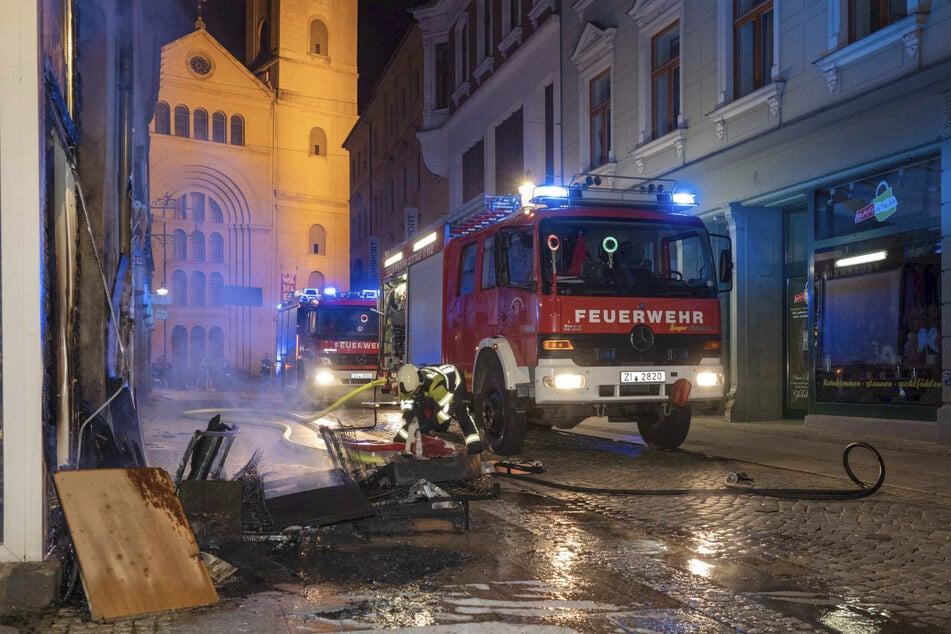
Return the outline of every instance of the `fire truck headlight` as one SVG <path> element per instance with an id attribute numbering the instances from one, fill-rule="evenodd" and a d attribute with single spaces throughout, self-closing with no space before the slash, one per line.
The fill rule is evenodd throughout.
<path id="1" fill-rule="evenodd" d="M 320 385 L 327 385 L 333 382 L 334 378 L 333 374 L 329 371 L 325 370 L 321 370 L 316 374 L 315 379 L 316 383 Z"/>
<path id="2" fill-rule="evenodd" d="M 720 384 L 720 376 L 718 373 L 710 372 L 701 372 L 696 375 L 696 382 L 698 387 L 712 387 Z"/>
<path id="3" fill-rule="evenodd" d="M 573 389 L 579 389 L 585 387 L 585 376 L 576 374 L 560 374 L 552 376 L 547 376 L 543 377 L 542 381 L 545 386 L 550 388 L 562 390 Z"/>

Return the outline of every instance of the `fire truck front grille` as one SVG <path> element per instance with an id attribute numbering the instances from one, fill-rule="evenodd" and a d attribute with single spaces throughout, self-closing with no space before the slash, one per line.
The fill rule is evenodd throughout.
<path id="1" fill-rule="evenodd" d="M 349 368 L 352 369 L 364 369 L 369 367 L 376 368 L 376 356 L 371 354 L 341 354 L 333 357 L 333 361 L 332 365 L 337 369 Z"/>
<path id="2" fill-rule="evenodd" d="M 547 358 L 569 358 L 577 365 L 582 367 L 603 366 L 655 365 L 697 365 L 703 357 L 705 340 L 710 338 L 687 335 L 658 335 L 651 348 L 643 352 L 634 349 L 628 335 L 574 335 L 570 337 L 574 349 L 567 351 L 539 351 L 540 357 Z"/>

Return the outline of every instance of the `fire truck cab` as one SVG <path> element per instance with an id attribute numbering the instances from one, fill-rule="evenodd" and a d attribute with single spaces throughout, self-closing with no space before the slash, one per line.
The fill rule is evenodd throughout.
<path id="1" fill-rule="evenodd" d="M 721 325 L 718 293 L 731 290 L 732 252 L 728 236 L 711 236 L 700 219 L 685 212 L 695 206 L 692 196 L 676 192 L 674 181 L 580 175 L 568 187 L 540 186 L 524 205 L 519 197 L 486 198 L 483 210 L 389 252 L 384 262 L 381 357 L 383 369 L 393 371 L 400 363 L 452 363 L 464 371 L 472 391 L 474 416 L 488 445 L 499 455 L 519 452 L 529 424 L 570 429 L 589 416 L 605 416 L 611 422 L 636 421 L 643 440 L 654 446 L 671 449 L 683 443 L 689 429 L 693 402 L 718 402 L 724 395 L 724 370 L 721 361 Z M 712 239 L 721 244 L 715 260 Z"/>
<path id="2" fill-rule="evenodd" d="M 316 402 L 333 401 L 376 378 L 379 337 L 378 299 L 376 291 L 338 293 L 334 291 L 321 294 L 312 289 L 303 289 L 278 307 L 276 317 L 277 324 L 275 365 L 286 399 L 300 398 Z"/>

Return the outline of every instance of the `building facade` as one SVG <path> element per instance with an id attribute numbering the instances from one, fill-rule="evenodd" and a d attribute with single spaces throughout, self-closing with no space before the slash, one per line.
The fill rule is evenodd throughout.
<path id="1" fill-rule="evenodd" d="M 778 1 L 735 3 L 721 0 L 715 3 L 637 1 L 625 12 L 610 2 L 577 2 L 566 8 L 563 33 L 565 114 L 564 159 L 569 170 L 673 179 L 699 196 L 699 213 L 711 227 L 734 237 L 737 285 L 727 307 L 732 390 L 725 407 L 734 421 L 804 416 L 807 426 L 846 428 L 928 439 L 941 438 L 948 379 L 942 321 L 942 217 L 950 211 L 942 184 L 947 148 L 951 53 L 946 37 L 951 11 L 948 2 L 890 2 L 884 12 L 875 2 L 824 2 L 807 8 Z"/>
<path id="2" fill-rule="evenodd" d="M 416 24 L 404 36 L 379 78 L 367 104 L 344 145 L 351 158 L 350 243 L 351 288 L 356 289 L 378 289 L 384 252 L 445 217 L 448 211 L 448 180 L 430 171 L 423 159 L 417 133 L 421 129 L 423 119 L 424 59 L 421 34 Z"/>
<path id="3" fill-rule="evenodd" d="M 515 195 L 527 180 L 536 184 L 560 180 L 562 170 L 560 154 L 561 136 L 561 79 L 559 54 L 561 18 L 554 0 L 473 0 L 468 2 L 435 1 L 413 11 L 422 33 L 425 73 L 422 127 L 418 135 L 427 167 L 449 181 L 449 220 L 465 217 L 482 204 L 483 195 Z"/>
<path id="4" fill-rule="evenodd" d="M 193 32 L 163 47 L 161 85 L 153 122 L 150 173 L 152 192 L 151 248 L 155 327 L 151 341 L 153 366 L 178 385 L 206 379 L 211 369 L 227 366 L 238 372 L 254 373 L 264 355 L 273 356 L 275 306 L 298 288 L 349 290 L 349 159 L 342 142 L 356 120 L 356 1 L 329 4 L 316 1 L 291 3 L 247 2 L 246 60 L 237 60 L 198 22 Z"/>
<path id="5" fill-rule="evenodd" d="M 419 135 L 428 168 L 449 179 L 449 216 L 464 217 L 484 194 L 509 193 L 516 174 L 531 182 L 566 181 L 578 173 L 673 179 L 699 198 L 697 211 L 711 230 L 732 236 L 736 262 L 734 291 L 723 299 L 726 328 L 724 349 L 732 386 L 722 407 L 732 421 L 803 418 L 808 426 L 846 428 L 926 439 L 948 439 L 951 394 L 942 279 L 948 265 L 941 246 L 950 212 L 946 182 L 951 84 L 951 43 L 946 39 L 951 11 L 948 1 L 853 2 L 824 1 L 807 6 L 775 0 L 696 2 L 674 0 L 598 1 L 510 0 L 434 1 L 414 11 L 422 32 L 425 68 L 423 125 Z"/>
<path id="6" fill-rule="evenodd" d="M 0 420 L 0 572 L 4 579 L 0 609 L 33 609 L 57 598 L 58 580 L 53 536 L 58 530 L 50 475 L 58 470 L 100 466 L 141 466 L 142 447 L 131 389 L 148 376 L 140 373 L 139 350 L 147 350 L 147 331 L 142 320 L 145 291 L 142 262 L 147 214 L 141 201 L 148 200 L 148 126 L 158 89 L 158 62 L 161 44 L 178 34 L 176 16 L 193 11 L 193 4 L 103 0 L 78 3 L 29 0 L 8 4 L 0 30 L 3 63 L 0 68 L 0 230 L 2 405 Z"/>

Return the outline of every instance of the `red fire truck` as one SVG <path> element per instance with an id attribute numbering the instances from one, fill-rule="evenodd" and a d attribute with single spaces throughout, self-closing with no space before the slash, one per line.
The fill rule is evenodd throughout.
<path id="1" fill-rule="evenodd" d="M 333 401 L 376 378 L 379 346 L 379 319 L 376 311 L 378 302 L 376 290 L 339 294 L 333 291 L 322 294 L 311 289 L 305 289 L 277 308 L 276 367 L 285 394 L 288 398 L 299 397 L 318 402 Z"/>
<path id="2" fill-rule="evenodd" d="M 675 448 L 686 439 L 694 402 L 718 402 L 724 394 L 719 293 L 732 289 L 732 248 L 728 237 L 709 234 L 700 218 L 687 213 L 694 205 L 693 195 L 677 192 L 673 181 L 580 175 L 567 187 L 538 187 L 525 205 L 518 196 L 485 198 L 484 206 L 469 216 L 386 252 L 381 293 L 382 327 L 381 370 L 393 372 L 404 361 L 416 364 L 452 363 L 464 371 L 473 395 L 473 415 L 492 451 L 503 455 L 520 451 L 529 424 L 568 429 L 595 414 L 616 422 L 636 421 L 643 440 L 656 447 Z"/>

